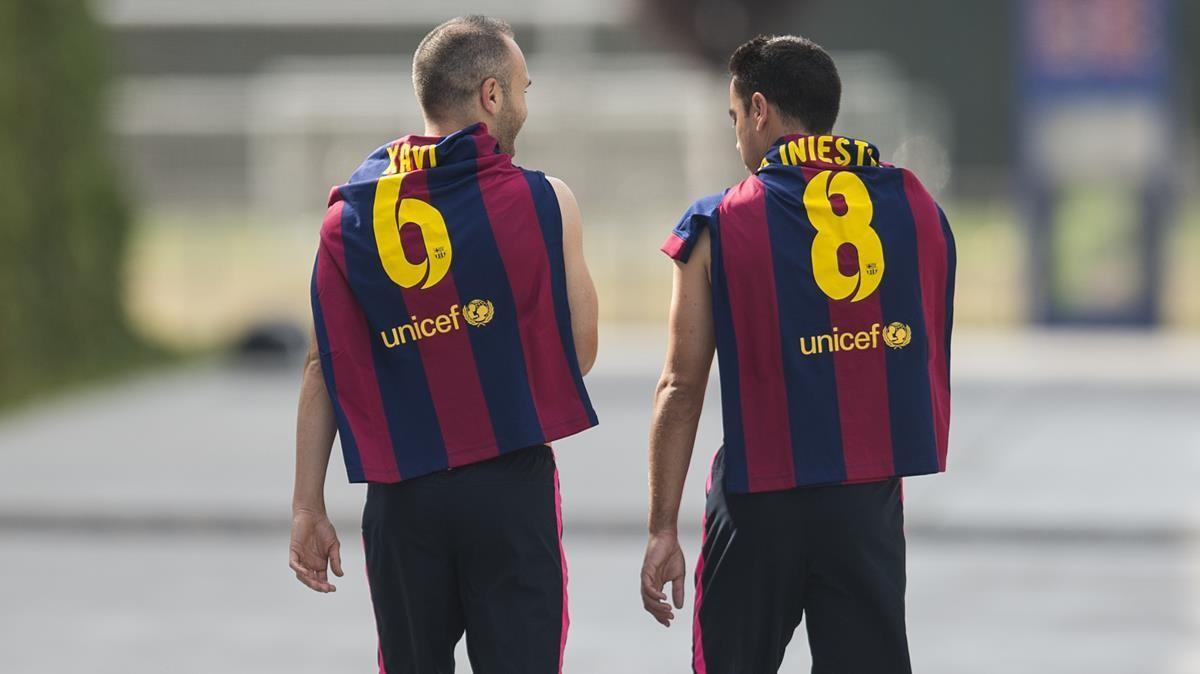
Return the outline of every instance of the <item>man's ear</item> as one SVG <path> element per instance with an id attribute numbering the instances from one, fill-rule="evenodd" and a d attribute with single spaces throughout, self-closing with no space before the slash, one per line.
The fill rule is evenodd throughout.
<path id="1" fill-rule="evenodd" d="M 480 101 L 483 108 L 489 115 L 495 115 L 503 101 L 503 91 L 497 79 L 493 77 L 485 80 L 481 85 L 480 92 L 481 94 Z"/>
<path id="2" fill-rule="evenodd" d="M 756 131 L 762 131 L 765 127 L 767 123 L 769 114 L 769 107 L 763 95 L 759 91 L 752 94 L 749 113 L 751 114 Z"/>

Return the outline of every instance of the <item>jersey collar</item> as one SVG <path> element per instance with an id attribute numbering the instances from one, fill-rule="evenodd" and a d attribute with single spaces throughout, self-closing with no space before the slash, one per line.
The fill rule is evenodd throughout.
<path id="1" fill-rule="evenodd" d="M 853 166 L 887 166 L 881 162 L 878 149 L 868 142 L 847 137 L 831 135 L 817 135 L 794 134 L 781 137 L 769 148 L 758 170 L 773 165 L 810 167 L 824 169 L 838 169 Z"/>
<path id="2" fill-rule="evenodd" d="M 481 122 L 466 127 L 446 136 L 427 136 L 412 134 L 404 136 L 385 147 L 395 166 L 391 172 L 406 172 L 403 164 L 405 155 L 411 153 L 407 148 L 428 148 L 432 146 L 432 152 L 426 150 L 424 155 L 434 157 L 432 166 L 425 165 L 428 160 L 423 161 L 421 166 L 409 164 L 408 169 L 427 168 L 474 160 L 496 154 L 501 154 L 498 141 L 489 134 L 486 124 Z"/>

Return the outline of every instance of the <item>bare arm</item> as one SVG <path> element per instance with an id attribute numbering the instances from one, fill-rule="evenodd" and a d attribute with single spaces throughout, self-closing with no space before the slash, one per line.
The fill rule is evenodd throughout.
<path id="1" fill-rule="evenodd" d="M 324 491 L 325 479 L 336 429 L 333 410 L 323 377 L 314 330 L 310 335 L 310 347 L 304 362 L 296 428 L 296 466 L 293 501 L 293 511 L 305 511 L 325 513 Z"/>
<path id="2" fill-rule="evenodd" d="M 665 365 L 656 390 L 650 434 L 649 460 L 650 511 L 647 523 L 651 534 L 676 532 L 679 505 L 692 453 L 715 347 L 708 268 L 708 233 L 703 230 L 688 263 L 675 263 L 669 330 L 669 342 Z"/>
<path id="3" fill-rule="evenodd" d="M 595 288 L 584 256 L 583 245 L 582 217 L 575 196 L 567 185 L 557 178 L 549 177 L 549 181 L 556 193 L 562 214 L 563 248 L 568 300 L 571 312 L 571 321 L 576 351 L 582 373 L 586 374 L 594 364 L 598 347 L 598 301 Z"/>
<path id="4" fill-rule="evenodd" d="M 324 494 L 325 479 L 336 429 L 333 408 L 324 382 L 314 329 L 310 337 L 311 345 L 304 364 L 296 426 L 296 459 L 293 501 L 293 520 L 289 564 L 301 582 L 319 592 L 331 592 L 336 589 L 328 580 L 326 566 L 331 566 L 335 575 L 342 576 L 339 542 L 326 513 Z"/>
<path id="5" fill-rule="evenodd" d="M 672 599 L 676 608 L 682 608 L 686 567 L 677 536 L 678 511 L 692 452 L 715 347 L 715 340 L 711 307 L 708 233 L 702 230 L 688 263 L 676 263 L 669 328 L 669 343 L 665 366 L 656 390 L 649 442 L 649 540 L 642 572 L 642 593 L 644 606 L 658 622 L 668 626 L 673 616 L 662 589 L 669 580 L 672 585 Z"/>

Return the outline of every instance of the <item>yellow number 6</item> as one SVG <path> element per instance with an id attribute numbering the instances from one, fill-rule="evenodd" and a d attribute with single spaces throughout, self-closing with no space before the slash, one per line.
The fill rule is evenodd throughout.
<path id="1" fill-rule="evenodd" d="M 878 234 L 870 227 L 873 217 L 873 204 L 864 182 L 852 172 L 826 170 L 817 174 L 808 184 L 804 192 L 803 201 L 810 221 L 817 232 L 812 245 L 811 254 L 814 278 L 819 288 L 832 299 L 841 300 L 853 295 L 851 302 L 858 302 L 870 296 L 880 285 L 884 270 L 884 258 L 882 244 Z M 859 270 L 851 276 L 844 275 L 839 267 L 838 250 L 844 244 L 851 244 L 856 248 Z M 833 210 L 832 195 L 840 195 L 845 201 L 845 211 L 840 215 Z"/>
<path id="2" fill-rule="evenodd" d="M 444 277 L 450 266 L 452 251 L 446 223 L 441 212 L 428 203 L 416 198 L 405 198 L 397 204 L 404 173 L 378 179 L 373 216 L 373 225 L 376 242 L 383 267 L 391 280 L 402 288 L 411 288 L 421 284 L 422 289 L 430 288 Z M 410 263 L 404 252 L 400 234 L 401 225 L 411 222 L 420 228 L 426 254 L 425 260 L 418 264 Z"/>

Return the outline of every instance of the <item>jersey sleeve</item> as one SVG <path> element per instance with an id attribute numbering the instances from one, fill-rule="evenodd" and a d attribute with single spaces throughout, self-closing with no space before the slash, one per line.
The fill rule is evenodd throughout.
<path id="1" fill-rule="evenodd" d="M 682 262 L 687 262 L 695 243 L 703 229 L 710 226 L 725 193 L 717 193 L 698 200 L 689 207 L 667 237 L 660 250 L 673 259 Z"/>

